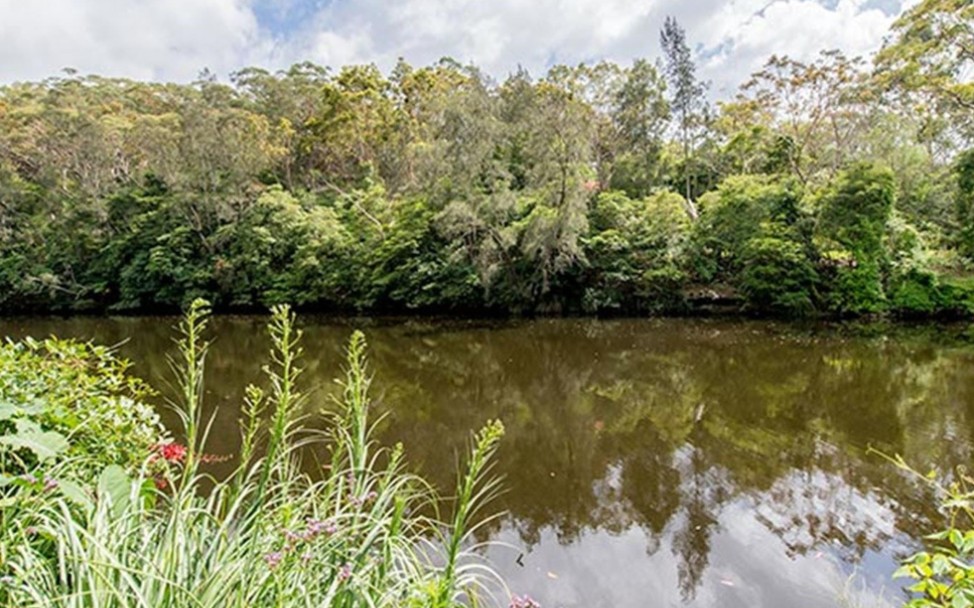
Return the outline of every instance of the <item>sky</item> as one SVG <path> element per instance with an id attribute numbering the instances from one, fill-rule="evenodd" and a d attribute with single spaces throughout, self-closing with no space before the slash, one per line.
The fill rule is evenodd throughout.
<path id="1" fill-rule="evenodd" d="M 476 65 L 499 80 L 521 65 L 537 76 L 556 63 L 574 64 L 605 59 L 626 63 L 640 57 L 659 57 L 659 29 L 666 15 L 675 16 L 686 29 L 703 79 L 710 81 L 713 96 L 725 99 L 773 53 L 808 60 L 824 49 L 839 49 L 851 56 L 867 56 L 878 48 L 895 17 L 917 0 L 198 0 L 0 0 L 0 82 L 44 79 L 70 67 L 84 74 L 182 82 L 193 81 L 205 67 L 224 81 L 232 71 L 249 65 L 277 69 L 305 60 L 334 67 L 352 63 L 373 63 L 388 71 L 400 57 L 415 65 L 426 65 L 446 56 Z"/>

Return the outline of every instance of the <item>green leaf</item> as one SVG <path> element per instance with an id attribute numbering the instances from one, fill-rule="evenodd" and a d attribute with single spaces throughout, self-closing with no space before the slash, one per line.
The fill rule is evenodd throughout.
<path id="1" fill-rule="evenodd" d="M 66 438 L 56 431 L 42 431 L 35 429 L 33 430 L 20 430 L 12 435 L 0 436 L 0 444 L 9 446 L 15 449 L 28 449 L 32 451 L 39 461 L 43 462 L 51 459 L 68 449 L 69 444 Z M 18 423 L 18 427 L 23 426 Z"/>
<path id="2" fill-rule="evenodd" d="M 104 469 L 99 478 L 98 485 L 98 493 L 100 498 L 107 498 L 110 502 L 113 514 L 117 516 L 124 512 L 128 505 L 130 499 L 131 481 L 123 468 L 117 465 L 110 465 Z"/>
<path id="3" fill-rule="evenodd" d="M 912 568 L 908 565 L 904 565 L 899 568 L 893 573 L 892 578 L 913 578 L 913 572 Z"/>
<path id="4" fill-rule="evenodd" d="M 93 510 L 94 506 L 87 492 L 78 484 L 69 480 L 59 482 L 58 487 L 62 494 L 71 502 L 81 507 L 89 513 Z"/>
<path id="5" fill-rule="evenodd" d="M 13 404 L 9 402 L 0 402 L 0 421 L 10 420 L 20 412 L 20 408 Z"/>

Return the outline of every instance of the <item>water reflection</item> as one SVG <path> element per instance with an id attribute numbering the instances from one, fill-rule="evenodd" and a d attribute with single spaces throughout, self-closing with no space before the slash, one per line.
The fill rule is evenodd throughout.
<path id="1" fill-rule="evenodd" d="M 444 488 L 450 488 L 468 432 L 490 418 L 502 418 L 508 430 L 498 463 L 508 489 L 498 505 L 509 513 L 483 532 L 514 547 L 491 549 L 493 559 L 518 590 L 539 597 L 546 606 L 837 606 L 853 572 L 863 606 L 893 605 L 900 592 L 888 578 L 896 560 L 937 523 L 924 493 L 867 448 L 902 454 L 916 466 L 945 468 L 970 459 L 974 435 L 974 352 L 950 330 L 900 329 L 864 335 L 830 328 L 706 320 L 546 321 L 497 323 L 304 319 L 308 379 L 322 404 L 339 369 L 342 345 L 352 327 L 363 327 L 369 335 L 379 408 L 389 413 L 382 431 L 388 441 L 403 441 L 415 465 Z M 261 319 L 224 317 L 213 322 L 218 338 L 209 360 L 209 404 L 217 410 L 216 452 L 231 453 L 236 449 L 234 425 L 243 385 L 256 379 L 267 344 Z M 0 323 L 0 332 L 11 336 L 56 334 L 118 343 L 139 372 L 153 381 L 168 376 L 163 355 L 170 347 L 172 319 L 8 320 Z M 523 550 L 523 568 L 514 561 Z"/>

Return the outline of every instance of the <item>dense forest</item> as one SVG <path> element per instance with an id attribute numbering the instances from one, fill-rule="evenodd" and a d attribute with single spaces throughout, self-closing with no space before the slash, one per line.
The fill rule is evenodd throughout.
<path id="1" fill-rule="evenodd" d="M 402 61 L 387 75 L 370 65 L 332 69 L 304 63 L 276 73 L 244 68 L 224 84 L 205 71 L 194 84 L 152 83 L 73 74 L 0 87 L 0 312 L 165 311 L 205 296 L 219 309 L 260 309 L 285 302 L 313 310 L 424 311 L 500 314 L 619 314 L 680 313 L 717 307 L 759 314 L 852 316 L 882 314 L 903 316 L 968 315 L 974 310 L 974 6 L 969 0 L 924 0 L 899 17 L 881 50 L 868 62 L 828 50 L 809 62 L 774 56 L 728 100 L 715 103 L 695 69 L 691 43 L 675 20 L 662 24 L 662 60 L 553 67 L 540 79 L 520 70 L 501 81 L 449 59 L 418 69 Z"/>

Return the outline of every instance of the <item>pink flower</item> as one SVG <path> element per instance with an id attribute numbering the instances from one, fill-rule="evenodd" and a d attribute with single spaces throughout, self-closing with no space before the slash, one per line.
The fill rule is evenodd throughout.
<path id="1" fill-rule="evenodd" d="M 264 560 L 267 564 L 270 569 L 276 568 L 282 560 L 284 556 L 284 554 L 280 552 L 272 552 L 264 555 Z"/>
<path id="2" fill-rule="evenodd" d="M 528 595 L 519 596 L 513 594 L 509 608 L 540 608 L 540 604 Z"/>
<path id="3" fill-rule="evenodd" d="M 309 519 L 307 525 L 307 530 L 303 536 L 304 541 L 310 541 L 322 533 L 329 535 L 334 535 L 337 531 L 337 525 L 330 521 L 324 521 Z"/>
<path id="4" fill-rule="evenodd" d="M 343 582 L 349 579 L 352 575 L 352 571 L 350 565 L 346 563 L 342 566 L 337 575 L 340 582 Z"/>

